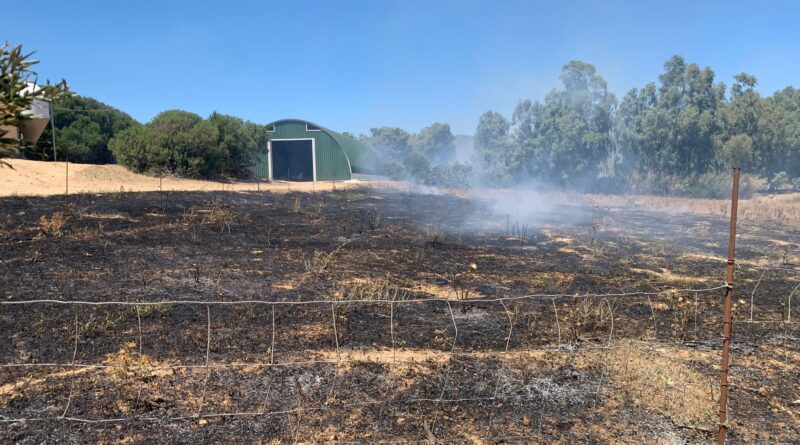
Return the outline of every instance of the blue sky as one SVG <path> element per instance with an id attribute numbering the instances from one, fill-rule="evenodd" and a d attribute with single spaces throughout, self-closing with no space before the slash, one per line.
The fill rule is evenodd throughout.
<path id="1" fill-rule="evenodd" d="M 800 3 L 793 1 L 550 1 L 306 1 L 131 1 L 39 1 L 13 19 L 4 20 L 0 38 L 38 52 L 40 78 L 67 79 L 73 90 L 122 109 L 143 122 L 166 109 L 183 108 L 205 116 L 215 110 L 263 123 L 283 117 L 305 118 L 340 131 L 365 132 L 376 126 L 398 126 L 414 132 L 435 121 L 450 123 L 455 133 L 472 134 L 480 114 L 491 109 L 509 117 L 519 99 L 540 99 L 557 84 L 560 67 L 573 58 L 593 63 L 619 98 L 628 90 L 656 79 L 665 60 L 675 54 L 715 70 L 717 78 L 729 84 L 733 75 L 744 70 L 758 77 L 760 91 L 766 95 L 789 85 L 800 86 Z"/>

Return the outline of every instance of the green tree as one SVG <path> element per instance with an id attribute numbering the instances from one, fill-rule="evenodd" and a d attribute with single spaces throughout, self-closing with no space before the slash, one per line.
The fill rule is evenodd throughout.
<path id="1" fill-rule="evenodd" d="M 156 137 L 150 129 L 144 126 L 132 126 L 120 132 L 113 138 L 109 142 L 109 148 L 112 152 L 119 163 L 124 166 L 136 172 L 142 173 L 157 169 L 158 167 L 166 165 L 166 158 L 163 154 L 159 145 Z"/>
<path id="2" fill-rule="evenodd" d="M 32 53 L 24 54 L 21 44 L 12 48 L 8 42 L 0 45 L 0 127 L 11 128 L 23 128 L 30 117 L 26 112 L 31 109 L 34 99 L 54 100 L 67 92 L 67 88 L 65 80 L 55 85 L 47 85 L 36 88 L 29 88 L 29 82 L 38 76 L 31 68 L 39 62 L 31 59 Z M 0 130 L 0 165 L 4 165 L 1 159 L 15 153 L 21 144 L 19 140 L 8 136 L 6 131 Z"/>
<path id="3" fill-rule="evenodd" d="M 239 118 L 214 112 L 207 120 L 217 129 L 217 143 L 224 157 L 224 173 L 240 177 L 248 174 L 248 168 L 254 161 L 259 149 L 266 147 L 269 135 L 264 127 L 251 122 L 247 122 Z"/>
<path id="4" fill-rule="evenodd" d="M 542 104 L 528 101 L 520 102 L 513 116 L 515 146 L 510 157 L 510 164 L 518 180 L 524 179 L 521 175 L 532 175 L 556 184 L 567 185 L 596 178 L 612 150 L 612 116 L 616 103 L 614 95 L 608 92 L 606 82 L 597 72 L 593 65 L 579 61 L 573 61 L 562 67 L 560 78 L 564 86 L 564 90 L 555 90 L 548 94 Z"/>
<path id="5" fill-rule="evenodd" d="M 718 156 L 720 164 L 728 169 L 737 166 L 749 171 L 754 166 L 754 151 L 752 138 L 746 134 L 736 134 L 725 141 L 722 147 L 718 152 Z"/>
<path id="6" fill-rule="evenodd" d="M 775 144 L 775 148 L 764 156 L 763 162 L 765 171 L 773 173 L 784 171 L 794 179 L 800 178 L 800 89 L 788 87 L 775 93 L 768 101 L 773 115 L 764 118 L 768 121 L 784 130 L 782 139 Z"/>
<path id="7" fill-rule="evenodd" d="M 216 125 L 208 121 L 201 121 L 188 130 L 176 134 L 173 142 L 173 157 L 174 167 L 172 171 L 180 176 L 194 178 L 201 178 L 214 176 L 225 172 L 226 164 L 228 157 L 224 149 L 218 143 L 219 131 Z"/>
<path id="8" fill-rule="evenodd" d="M 714 83 L 714 72 L 708 67 L 701 70 L 696 64 L 687 64 L 682 56 L 673 56 L 664 65 L 664 71 L 659 77 L 659 87 L 652 83 L 640 90 L 632 89 L 624 98 L 615 119 L 615 135 L 616 149 L 627 169 L 636 169 L 641 172 L 653 172 L 682 175 L 698 174 L 708 171 L 715 163 L 715 136 L 719 133 L 718 122 L 719 109 L 724 100 L 725 85 Z"/>
<path id="9" fill-rule="evenodd" d="M 403 166 L 408 175 L 413 179 L 419 180 L 427 183 L 431 172 L 431 163 L 422 153 L 414 152 L 407 156 L 403 162 Z"/>
<path id="10" fill-rule="evenodd" d="M 785 161 L 792 162 L 787 156 L 791 155 L 787 138 L 792 124 L 786 121 L 790 114 L 775 102 L 762 98 L 756 89 L 758 79 L 746 73 L 741 73 L 733 77 L 737 81 L 731 86 L 730 99 L 721 116 L 722 133 L 719 137 L 721 147 L 720 154 L 720 165 L 730 166 L 734 162 L 739 162 L 740 167 L 759 174 L 768 179 L 781 172 L 786 170 Z M 748 138 L 750 145 L 749 150 L 745 150 L 745 142 Z M 738 147 L 738 151 L 732 152 L 730 147 Z M 726 159 L 721 156 L 736 156 Z M 746 157 L 741 151 L 747 151 Z"/>
<path id="11" fill-rule="evenodd" d="M 165 172 L 192 178 L 203 178 L 221 175 L 246 176 L 250 174 L 247 168 L 251 165 L 259 149 L 266 146 L 268 135 L 264 127 L 230 116 L 214 113 L 206 121 L 196 114 L 180 110 L 170 110 L 159 114 L 150 122 L 143 126 L 133 126 L 121 132 L 110 141 L 109 146 L 120 163 L 138 172 Z"/>
<path id="12" fill-rule="evenodd" d="M 474 137 L 475 161 L 486 179 L 494 183 L 507 183 L 508 173 L 507 158 L 511 149 L 510 127 L 511 123 L 499 113 L 489 111 L 480 116 Z"/>
<path id="13" fill-rule="evenodd" d="M 67 159 L 72 162 L 85 163 L 96 163 L 110 160 L 111 154 L 107 147 L 108 136 L 104 134 L 99 124 L 83 116 L 75 120 L 67 127 L 57 131 L 58 145 L 62 159 Z M 105 152 L 108 152 L 108 156 L 104 156 Z M 102 155 L 102 160 L 97 158 Z"/>
<path id="14" fill-rule="evenodd" d="M 158 114 L 146 125 L 158 141 L 159 153 L 152 159 L 156 164 L 150 167 L 180 175 L 186 174 L 188 160 L 185 154 L 193 152 L 193 147 L 187 146 L 191 141 L 187 134 L 197 125 L 202 122 L 203 118 L 194 113 L 181 110 L 168 110 Z"/>
<path id="15" fill-rule="evenodd" d="M 382 155 L 390 160 L 402 162 L 411 152 L 411 148 L 409 144 L 410 134 L 402 129 L 394 127 L 370 128 L 370 135 L 365 138 L 365 142 L 372 146 Z"/>
<path id="16" fill-rule="evenodd" d="M 434 123 L 429 126 L 424 128 L 418 133 L 412 136 L 409 141 L 412 149 L 416 152 L 426 157 L 432 164 L 439 165 L 444 165 L 448 163 L 453 159 L 455 152 L 455 139 L 451 131 L 449 124 L 443 123 Z"/>
<path id="17" fill-rule="evenodd" d="M 56 136 L 57 156 L 75 162 L 102 164 L 113 162 L 113 155 L 108 146 L 109 140 L 122 131 L 134 125 L 139 125 L 130 115 L 94 99 L 71 93 L 52 102 Z M 37 159 L 53 160 L 52 133 L 49 126 L 42 135 L 36 146 L 26 151 L 26 156 Z"/>

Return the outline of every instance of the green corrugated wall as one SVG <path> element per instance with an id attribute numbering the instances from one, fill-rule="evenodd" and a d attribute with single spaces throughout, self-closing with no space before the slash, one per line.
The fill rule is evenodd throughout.
<path id="1" fill-rule="evenodd" d="M 326 129 L 319 131 L 306 131 L 306 121 L 298 120 L 282 120 L 274 123 L 275 131 L 269 134 L 272 140 L 283 139 L 302 139 L 313 138 L 315 142 L 316 176 L 318 181 L 343 180 L 351 180 L 351 169 L 346 156 L 338 141 L 330 135 Z M 256 163 L 249 168 L 255 175 L 268 178 L 269 168 L 266 149 L 258 155 Z"/>

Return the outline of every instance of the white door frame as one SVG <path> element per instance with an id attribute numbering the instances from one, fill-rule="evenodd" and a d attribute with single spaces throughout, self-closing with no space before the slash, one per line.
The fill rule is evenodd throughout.
<path id="1" fill-rule="evenodd" d="M 312 144 L 312 181 L 317 182 L 316 150 L 315 143 L 315 138 L 283 138 L 281 139 L 271 139 L 268 143 L 268 157 L 269 179 L 272 180 L 273 178 L 272 142 L 275 141 L 279 142 L 284 141 L 305 141 L 310 140 Z"/>

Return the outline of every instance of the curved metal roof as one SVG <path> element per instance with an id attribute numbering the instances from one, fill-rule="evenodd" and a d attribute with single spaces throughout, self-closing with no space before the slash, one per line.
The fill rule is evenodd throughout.
<path id="1" fill-rule="evenodd" d="M 369 145 L 357 139 L 329 129 L 326 127 L 304 119 L 290 118 L 285 118 L 268 123 L 267 126 L 274 125 L 284 122 L 300 122 L 313 125 L 330 135 L 342 148 L 350 166 L 351 171 L 368 173 L 378 171 L 380 162 L 373 148 Z"/>

